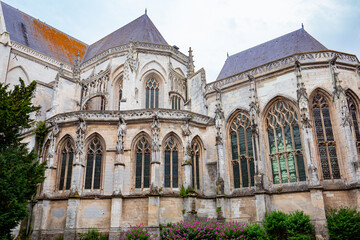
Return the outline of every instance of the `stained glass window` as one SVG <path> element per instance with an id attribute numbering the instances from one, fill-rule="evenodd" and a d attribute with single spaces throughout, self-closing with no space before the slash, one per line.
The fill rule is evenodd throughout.
<path id="1" fill-rule="evenodd" d="M 349 93 L 347 91 L 347 101 L 349 110 L 352 120 L 352 126 L 354 131 L 354 136 L 356 143 L 358 154 L 360 154 L 360 140 L 359 121 L 359 115 L 358 111 L 357 106 L 355 103 L 355 101 Z"/>
<path id="2" fill-rule="evenodd" d="M 181 104 L 180 106 L 181 102 L 181 98 L 178 96 L 175 95 L 171 97 L 171 101 L 172 109 L 175 109 L 180 110 L 181 108 Z"/>
<path id="3" fill-rule="evenodd" d="M 149 188 L 150 184 L 150 173 L 151 151 L 150 146 L 148 142 L 145 138 L 146 137 L 141 137 L 136 146 L 136 163 L 135 176 L 135 188 Z"/>
<path id="4" fill-rule="evenodd" d="M 336 149 L 336 145 L 334 139 L 331 121 L 329 107 L 326 98 L 319 93 L 312 99 L 312 110 L 314 121 L 317 142 L 319 153 L 322 170 L 322 175 L 324 180 L 333 179 L 340 179 L 340 174 L 337 157 Z"/>
<path id="5" fill-rule="evenodd" d="M 152 78 L 148 80 L 146 86 L 146 108 L 158 108 L 159 98 L 159 82 Z"/>
<path id="6" fill-rule="evenodd" d="M 233 179 L 234 184 L 234 188 L 242 188 L 247 187 L 254 186 L 254 165 L 253 150 L 251 128 L 250 121 L 248 117 L 243 113 L 239 113 L 231 123 L 230 132 L 231 149 L 232 157 Z"/>
<path id="7" fill-rule="evenodd" d="M 87 152 L 86 174 L 85 179 L 85 189 L 100 189 L 101 174 L 102 166 L 102 161 L 103 151 L 102 147 L 98 138 L 94 138 L 90 144 L 89 145 Z"/>
<path id="8" fill-rule="evenodd" d="M 165 146 L 165 155 L 164 162 L 165 160 L 164 169 L 164 185 L 166 188 L 170 188 L 170 187 L 174 188 L 178 188 L 178 150 L 177 145 L 173 137 L 170 137 Z"/>
<path id="9" fill-rule="evenodd" d="M 58 164 L 60 165 L 59 174 L 60 175 L 59 180 L 58 189 L 61 191 L 65 190 L 69 190 L 71 186 L 72 169 L 74 153 L 74 149 L 72 144 L 71 143 L 70 139 L 67 139 L 61 151 L 60 163 Z"/>
<path id="10" fill-rule="evenodd" d="M 200 146 L 198 142 L 196 141 L 195 140 L 192 144 L 192 185 L 194 189 L 200 189 Z"/>
<path id="11" fill-rule="evenodd" d="M 273 176 L 273 182 L 274 184 L 306 181 L 306 177 L 302 146 L 301 141 L 298 115 L 293 107 L 283 100 L 279 99 L 274 102 L 270 108 L 266 120 L 267 130 L 268 134 L 269 150 Z"/>

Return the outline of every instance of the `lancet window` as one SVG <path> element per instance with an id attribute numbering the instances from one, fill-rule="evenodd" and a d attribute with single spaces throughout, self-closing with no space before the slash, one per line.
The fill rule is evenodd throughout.
<path id="1" fill-rule="evenodd" d="M 178 96 L 174 95 L 171 97 L 171 101 L 172 109 L 179 110 L 181 109 L 181 98 Z"/>
<path id="2" fill-rule="evenodd" d="M 300 133 L 299 122 L 298 115 L 293 107 L 288 103 L 280 99 L 272 104 L 267 115 L 266 120 L 270 155 L 273 177 L 273 183 L 276 184 L 304 181 L 306 180 L 306 178 Z"/>
<path id="3" fill-rule="evenodd" d="M 194 189 L 200 189 L 200 146 L 198 142 L 196 141 L 194 141 L 192 145 L 192 185 Z"/>
<path id="4" fill-rule="evenodd" d="M 146 108 L 158 108 L 159 102 L 159 85 L 158 81 L 153 78 L 152 78 L 148 80 L 146 84 Z"/>
<path id="5" fill-rule="evenodd" d="M 94 138 L 89 145 L 87 152 L 86 174 L 85 179 L 85 189 L 100 189 L 102 167 L 103 149 L 100 142 L 98 138 Z"/>
<path id="6" fill-rule="evenodd" d="M 250 121 L 248 117 L 242 113 L 239 113 L 231 123 L 230 132 L 231 149 L 232 157 L 233 179 L 234 184 L 234 188 L 241 188 L 245 187 L 254 186 L 254 174 L 255 170 L 253 154 L 253 150 L 251 128 Z"/>
<path id="7" fill-rule="evenodd" d="M 178 188 L 179 181 L 178 180 L 178 169 L 179 171 L 178 162 L 179 164 L 178 155 L 179 157 L 178 151 L 178 147 L 176 142 L 173 137 L 170 137 L 168 141 L 166 142 L 164 154 L 164 184 L 165 188 L 170 188 L 170 187 L 174 188 Z"/>
<path id="8" fill-rule="evenodd" d="M 61 151 L 60 159 L 59 180 L 58 189 L 61 191 L 65 190 L 69 190 L 71 186 L 72 169 L 74 154 L 74 148 L 72 144 L 70 139 L 67 139 Z"/>
<path id="9" fill-rule="evenodd" d="M 332 179 L 340 179 L 340 174 L 336 150 L 336 143 L 334 139 L 332 126 L 330 114 L 329 105 L 325 97 L 319 93 L 315 95 L 312 101 L 312 110 L 315 126 L 316 135 L 317 143 L 320 159 L 322 170 L 323 179 L 327 180 Z"/>
<path id="10" fill-rule="evenodd" d="M 136 168 L 135 173 L 136 171 L 135 182 L 135 188 L 149 188 L 150 184 L 150 172 L 151 152 L 150 145 L 146 138 L 145 137 L 141 137 L 141 138 L 136 145 Z"/>
<path id="11" fill-rule="evenodd" d="M 347 101 L 350 114 L 352 119 L 352 123 L 355 141 L 357 146 L 358 154 L 360 154 L 360 140 L 359 121 L 359 114 L 357 106 L 355 103 L 355 101 L 351 95 L 347 92 Z"/>

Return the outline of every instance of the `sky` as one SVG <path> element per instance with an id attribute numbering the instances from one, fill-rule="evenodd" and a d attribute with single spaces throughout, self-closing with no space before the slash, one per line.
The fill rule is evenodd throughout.
<path id="1" fill-rule="evenodd" d="M 329 49 L 354 54 L 360 57 L 360 1 L 356 0 L 218 0 L 100 0 L 3 0 L 8 4 L 86 43 L 91 44 L 144 14 L 146 7 L 148 15 L 168 43 L 179 47 L 181 52 L 187 55 L 189 47 L 193 49 L 196 71 L 204 66 L 207 77 L 207 82 L 215 81 L 228 55 L 232 55 L 257 45 L 301 28 L 302 22 L 306 31 Z"/>

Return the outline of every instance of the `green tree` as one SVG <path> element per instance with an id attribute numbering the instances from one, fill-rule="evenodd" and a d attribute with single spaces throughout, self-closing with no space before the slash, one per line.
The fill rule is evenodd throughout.
<path id="1" fill-rule="evenodd" d="M 28 215 L 27 206 L 32 196 L 36 193 L 37 185 L 44 181 L 44 164 L 39 164 L 36 153 L 28 150 L 27 144 L 22 143 L 21 130 L 29 129 L 32 125 L 33 121 L 30 117 L 31 113 L 37 111 L 39 107 L 34 106 L 31 102 L 36 86 L 36 82 L 32 82 L 29 86 L 25 86 L 24 82 L 20 79 L 20 84 L 15 86 L 13 90 L 9 90 L 7 85 L 0 83 L 0 239 L 11 239 L 10 231 L 24 218 Z"/>

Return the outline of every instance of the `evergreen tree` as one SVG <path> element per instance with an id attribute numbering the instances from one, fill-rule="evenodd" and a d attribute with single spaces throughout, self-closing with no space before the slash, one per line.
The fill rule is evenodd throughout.
<path id="1" fill-rule="evenodd" d="M 7 85 L 0 83 L 0 239 L 11 239 L 10 235 L 11 229 L 15 228 L 24 217 L 28 216 L 27 207 L 30 199 L 36 192 L 38 184 L 44 181 L 44 164 L 40 164 L 37 160 L 37 154 L 33 151 L 29 151 L 26 144 L 21 142 L 21 131 L 30 128 L 34 122 L 30 117 L 31 113 L 37 111 L 39 107 L 34 106 L 31 102 L 37 83 L 33 81 L 30 85 L 26 86 L 20 78 L 20 84 L 15 86 L 13 90 L 9 90 Z"/>

